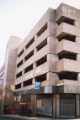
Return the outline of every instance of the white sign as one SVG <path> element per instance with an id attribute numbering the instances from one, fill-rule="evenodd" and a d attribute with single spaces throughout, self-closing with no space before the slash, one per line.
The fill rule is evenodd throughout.
<path id="1" fill-rule="evenodd" d="M 41 85 L 41 82 L 37 80 L 36 79 L 35 85 L 35 89 L 40 89 Z"/>

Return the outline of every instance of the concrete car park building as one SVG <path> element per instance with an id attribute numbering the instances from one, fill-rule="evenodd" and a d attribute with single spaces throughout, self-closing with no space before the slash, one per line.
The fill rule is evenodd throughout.
<path id="1" fill-rule="evenodd" d="M 31 107 L 32 111 L 37 114 L 46 115 L 56 117 L 79 117 L 80 115 L 80 10 L 64 4 L 61 4 L 56 10 L 52 9 L 48 9 L 47 11 L 35 26 L 29 34 L 20 45 L 16 48 L 14 53 L 10 53 L 16 55 L 15 60 L 11 61 L 14 65 L 9 63 L 12 67 L 9 68 L 15 68 L 15 62 L 16 64 L 16 76 L 15 80 L 15 84 L 16 100 L 20 102 L 21 103 L 28 102 Z M 15 77 L 15 71 L 13 71 L 12 74 L 9 74 L 11 77 L 14 74 Z M 8 73 L 13 69 L 8 69 Z M 12 79 L 10 76 L 10 82 Z"/>

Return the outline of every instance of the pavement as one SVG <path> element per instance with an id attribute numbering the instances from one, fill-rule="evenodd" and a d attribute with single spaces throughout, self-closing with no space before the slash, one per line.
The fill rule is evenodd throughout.
<path id="1" fill-rule="evenodd" d="M 16 120 L 18 119 L 23 120 L 65 120 L 63 119 L 58 119 L 50 118 L 38 117 L 30 117 L 26 116 L 14 115 L 0 115 L 2 116 L 8 118 L 6 117 L 11 118 L 16 118 Z M 67 119 L 70 120 L 80 120 L 80 118 L 75 118 L 77 119 Z"/>
<path id="2" fill-rule="evenodd" d="M 0 115 L 1 117 L 10 118 L 14 118 L 22 120 L 54 120 L 52 118 L 48 118 L 38 117 L 32 117 L 28 116 L 30 117 L 26 116 L 14 115 Z"/>

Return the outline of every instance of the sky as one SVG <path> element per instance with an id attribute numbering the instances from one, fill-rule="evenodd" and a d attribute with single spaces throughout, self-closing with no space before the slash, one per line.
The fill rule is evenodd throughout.
<path id="1" fill-rule="evenodd" d="M 5 60 L 4 59 L 5 57 L 5 53 L 8 40 L 10 36 L 17 36 L 21 38 L 22 39 L 24 39 L 28 34 L 33 27 L 38 21 L 48 8 L 54 8 L 54 9 L 58 7 L 61 2 L 62 4 L 62 2 L 77 8 L 80 8 L 80 0 L 0 0 L 0 67 L 2 66 Z"/>

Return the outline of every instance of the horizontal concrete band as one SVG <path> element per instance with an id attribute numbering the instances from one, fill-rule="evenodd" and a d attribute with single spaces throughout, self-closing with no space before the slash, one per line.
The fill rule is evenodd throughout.
<path id="1" fill-rule="evenodd" d="M 43 93 L 48 94 L 56 93 L 57 87 L 55 86 L 46 86 L 44 87 L 40 87 L 40 89 L 31 89 L 26 91 L 22 90 L 24 91 L 17 91 L 13 94 L 16 95 L 21 95 L 24 94 L 22 95 L 31 94 L 45 94 Z"/>
<path id="2" fill-rule="evenodd" d="M 21 95 L 32 94 L 30 95 L 34 94 L 32 95 L 39 94 L 53 94 L 66 93 L 71 93 L 76 94 L 76 93 L 80 94 L 79 90 L 77 86 L 76 87 L 70 87 L 70 89 L 67 85 L 66 87 L 63 85 L 59 86 L 48 86 L 42 87 L 39 89 L 31 89 L 26 91 L 22 90 L 24 91 L 18 91 L 13 94 L 17 96 L 17 95 Z M 75 88 L 76 90 L 73 89 Z"/>
<path id="3" fill-rule="evenodd" d="M 32 94 L 30 95 L 35 94 L 52 94 L 65 93 L 72 93 L 71 91 L 73 90 L 67 90 L 67 87 L 65 90 L 64 85 L 61 86 L 53 86 L 49 88 L 45 87 L 41 87 L 38 91 L 38 89 L 31 89 L 27 91 L 19 91 L 14 93 L 14 95 L 18 96 L 16 95 L 21 95 Z M 73 95 L 74 94 L 75 94 L 77 93 L 73 91 Z M 50 90 L 49 91 L 49 89 L 50 89 Z M 78 91 L 78 93 L 79 93 L 79 92 Z"/>

